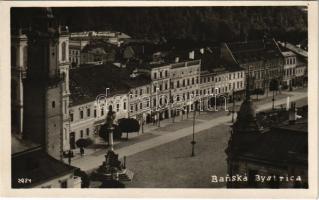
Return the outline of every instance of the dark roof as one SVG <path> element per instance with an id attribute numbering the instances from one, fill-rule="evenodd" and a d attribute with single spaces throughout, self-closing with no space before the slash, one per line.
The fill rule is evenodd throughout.
<path id="1" fill-rule="evenodd" d="M 55 178 L 60 177 L 69 173 L 72 173 L 75 168 L 51 157 L 40 148 L 35 149 L 31 149 L 22 153 L 13 154 L 11 159 L 12 165 L 11 164 L 12 174 L 11 178 L 12 180 L 12 188 L 26 188 L 35 186 L 49 181 Z M 23 183 L 25 184 L 18 183 L 18 178 L 26 178 L 31 179 L 31 183 Z"/>
<path id="2" fill-rule="evenodd" d="M 230 50 L 239 64 L 243 64 L 245 63 L 263 61 L 266 59 L 270 59 L 277 58 L 281 57 L 281 54 L 279 48 L 275 42 L 274 40 L 260 40 L 256 41 L 240 42 L 233 43 L 229 43 L 227 44 Z"/>
<path id="3" fill-rule="evenodd" d="M 233 154 L 235 157 L 242 158 L 254 161 L 266 163 L 279 166 L 287 166 L 287 163 L 297 163 L 307 165 L 308 151 L 308 137 L 307 120 L 305 119 L 303 120 L 298 120 L 293 125 L 286 123 L 279 127 L 274 127 L 269 130 L 264 132 L 260 134 L 238 135 L 234 134 L 232 141 Z M 243 140 L 246 143 L 243 146 Z"/>
<path id="4" fill-rule="evenodd" d="M 133 87 L 136 87 L 141 85 L 150 83 L 150 77 L 146 75 L 140 75 L 135 78 L 130 78 L 131 71 L 130 71 L 125 68 L 120 68 L 112 64 L 102 64 L 104 65 L 93 66 L 89 66 L 81 67 L 74 69 L 70 69 L 70 85 L 72 105 L 76 105 L 89 102 L 94 100 L 97 96 L 101 94 L 105 94 L 106 88 L 109 88 L 108 92 L 108 96 L 112 96 L 117 94 L 121 94 L 128 93 L 129 89 Z"/>

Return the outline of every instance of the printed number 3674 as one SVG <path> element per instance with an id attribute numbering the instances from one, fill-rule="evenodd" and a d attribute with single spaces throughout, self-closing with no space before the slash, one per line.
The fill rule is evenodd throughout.
<path id="1" fill-rule="evenodd" d="M 31 183 L 31 179 L 27 178 L 18 178 L 18 183 L 24 184 Z"/>

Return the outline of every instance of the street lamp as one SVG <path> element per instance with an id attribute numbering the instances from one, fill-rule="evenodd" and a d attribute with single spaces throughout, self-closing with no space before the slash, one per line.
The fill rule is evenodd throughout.
<path id="1" fill-rule="evenodd" d="M 234 118 L 235 108 L 235 98 L 234 93 L 235 95 L 234 90 L 233 88 L 232 95 L 233 104 L 232 115 L 232 124 L 234 122 Z"/>
<path id="2" fill-rule="evenodd" d="M 128 96 L 128 103 L 127 107 L 128 113 L 128 118 L 130 118 L 131 107 L 130 106 L 130 98 L 132 98 L 132 93 L 133 92 L 129 91 Z"/>
<path id="3" fill-rule="evenodd" d="M 195 101 L 194 103 L 195 109 L 194 107 L 193 120 L 193 134 L 191 143 L 192 147 L 192 152 L 191 156 L 194 157 L 195 155 L 195 148 L 194 150 L 196 142 L 195 139 L 195 117 L 198 104 L 198 101 Z"/>

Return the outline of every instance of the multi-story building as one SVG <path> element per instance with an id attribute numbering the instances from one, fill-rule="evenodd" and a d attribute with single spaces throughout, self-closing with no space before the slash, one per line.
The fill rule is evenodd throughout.
<path id="1" fill-rule="evenodd" d="M 286 81 L 284 86 L 288 86 L 291 90 L 293 88 L 291 87 L 301 86 L 305 86 L 303 85 L 307 83 L 307 68 L 308 58 L 307 51 L 291 44 L 290 44 L 286 42 L 284 43 L 279 43 L 281 48 L 282 54 L 285 60 L 284 64 L 284 78 Z"/>
<path id="2" fill-rule="evenodd" d="M 159 119 L 160 120 L 164 118 L 169 118 L 170 112 L 169 104 L 170 100 L 170 70 L 171 66 L 168 64 L 162 64 L 149 66 L 152 68 L 148 71 L 150 71 L 151 83 L 150 91 L 151 91 L 150 95 L 151 103 L 151 109 L 152 113 L 151 117 L 155 120 Z"/>
<path id="3" fill-rule="evenodd" d="M 82 50 L 80 53 L 80 64 L 103 64 L 107 62 L 113 62 L 115 61 L 116 51 L 116 46 L 107 43 L 103 41 L 93 40 L 91 40 Z"/>
<path id="4" fill-rule="evenodd" d="M 170 93 L 172 100 L 171 99 L 172 106 L 170 107 L 174 108 L 174 115 L 177 107 L 177 115 L 190 112 L 193 108 L 193 104 L 196 96 L 198 93 L 199 89 L 201 62 L 201 60 L 193 60 L 189 59 L 188 61 L 171 64 L 170 76 L 170 80 L 171 86 Z"/>
<path id="5" fill-rule="evenodd" d="M 81 138 L 89 138 L 93 140 L 100 140 L 97 134 L 101 125 L 105 123 L 106 116 L 110 105 L 116 114 L 115 124 L 119 119 L 129 117 L 138 119 L 141 125 L 150 118 L 150 85 L 151 81 L 149 76 L 142 74 L 135 77 L 130 77 L 126 69 L 121 68 L 108 64 L 110 65 L 91 66 L 83 67 L 71 70 L 71 91 L 70 118 L 71 123 L 70 132 L 70 138 L 69 142 L 72 149 L 77 147 L 75 146 L 76 141 Z M 86 74 L 91 74 L 89 79 Z"/>
<path id="6" fill-rule="evenodd" d="M 283 84 L 285 86 L 289 86 L 290 88 L 293 84 L 294 86 L 295 72 L 297 64 L 297 59 L 296 54 L 290 51 L 284 51 L 286 52 L 282 52 L 282 54 L 284 58 L 284 67 Z"/>
<path id="7" fill-rule="evenodd" d="M 71 63 L 72 67 L 76 67 L 80 65 L 81 63 L 81 53 L 85 46 L 89 43 L 89 39 L 80 39 L 82 38 L 77 39 L 73 38 L 72 40 L 70 37 L 69 46 L 69 59 Z"/>
<path id="8" fill-rule="evenodd" d="M 235 61 L 241 67 L 245 69 L 246 76 L 248 73 L 255 84 L 253 84 L 254 89 L 261 89 L 268 93 L 269 89 L 269 84 L 271 80 L 276 79 L 281 83 L 283 75 L 283 59 L 281 55 L 280 49 L 275 40 L 270 40 L 264 40 L 243 42 L 231 43 L 223 43 L 221 50 L 221 54 L 224 59 L 230 61 Z"/>

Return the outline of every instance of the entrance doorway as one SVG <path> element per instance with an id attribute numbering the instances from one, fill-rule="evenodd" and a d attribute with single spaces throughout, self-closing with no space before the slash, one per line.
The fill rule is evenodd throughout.
<path id="1" fill-rule="evenodd" d="M 70 147 L 71 149 L 75 149 L 75 132 L 71 132 L 70 135 Z"/>

